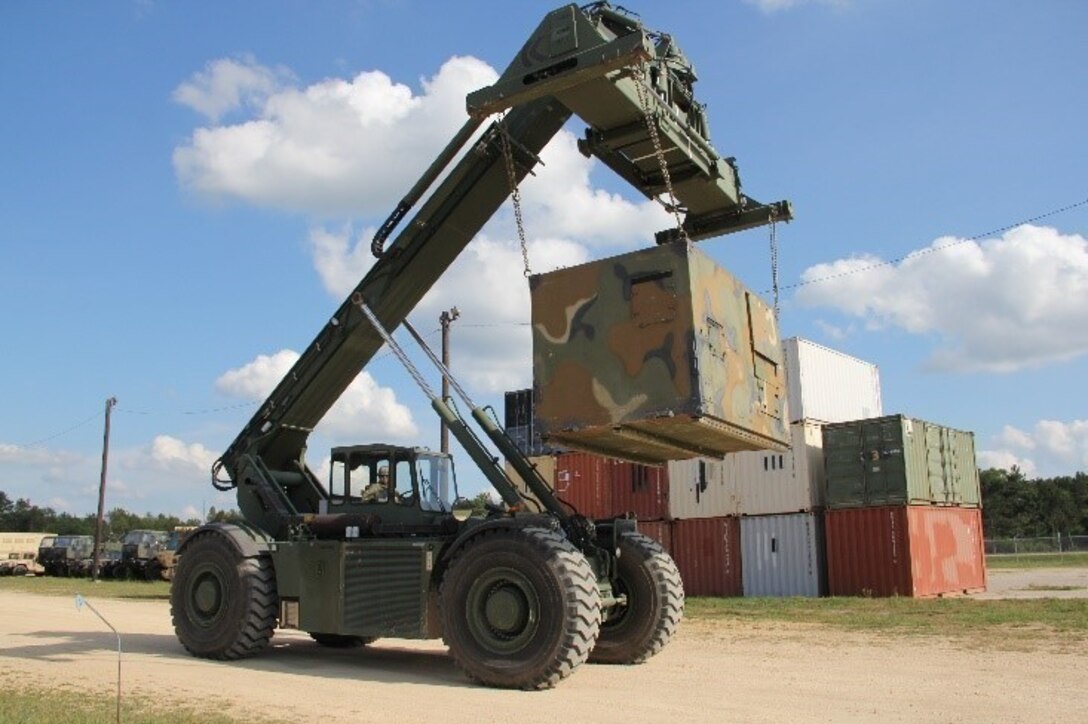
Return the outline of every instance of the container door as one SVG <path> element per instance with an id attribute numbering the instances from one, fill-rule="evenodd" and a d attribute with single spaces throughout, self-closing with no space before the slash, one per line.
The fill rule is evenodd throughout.
<path id="1" fill-rule="evenodd" d="M 960 502 L 954 488 L 954 464 L 948 429 L 939 425 L 925 423 L 925 447 L 926 469 L 931 501 L 940 504 L 956 504 Z"/>
<path id="2" fill-rule="evenodd" d="M 907 502 L 907 466 L 905 437 L 907 433 L 904 418 L 896 416 L 877 419 L 874 424 L 863 425 L 865 432 L 864 450 L 867 457 L 866 505 L 889 505 Z"/>
<path id="3" fill-rule="evenodd" d="M 761 412 L 775 419 L 782 419 L 785 393 L 783 361 L 776 324 L 772 310 L 757 297 L 746 291 L 748 317 L 750 330 L 753 371 L 756 384 L 761 393 L 762 408 Z"/>
<path id="4" fill-rule="evenodd" d="M 849 507 L 865 504 L 865 460 L 863 456 L 863 430 L 859 424 L 830 426 L 824 429 L 824 449 L 828 506 L 836 507 Z"/>

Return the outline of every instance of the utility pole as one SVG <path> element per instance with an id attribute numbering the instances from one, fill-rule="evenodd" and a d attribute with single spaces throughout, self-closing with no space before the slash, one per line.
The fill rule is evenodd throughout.
<path id="1" fill-rule="evenodd" d="M 108 454 L 110 431 L 111 410 L 117 403 L 116 397 L 111 397 L 106 400 L 105 407 L 105 421 L 101 472 L 94 546 L 94 555 L 92 571 L 92 579 L 97 583 L 100 564 L 103 522 L 104 514 L 104 499 L 107 475 Z"/>
<path id="2" fill-rule="evenodd" d="M 451 323 L 461 315 L 457 307 L 453 307 L 449 310 L 441 312 L 440 319 L 442 338 L 442 364 L 448 371 L 450 366 L 449 351 L 449 328 Z M 447 424 L 442 419 L 441 424 L 441 452 L 449 453 L 449 433 Z M 442 401 L 448 403 L 449 399 L 449 381 L 447 376 L 443 373 L 442 382 Z"/>

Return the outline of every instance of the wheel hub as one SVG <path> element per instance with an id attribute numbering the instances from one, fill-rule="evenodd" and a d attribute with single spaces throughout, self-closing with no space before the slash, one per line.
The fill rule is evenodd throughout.
<path id="1" fill-rule="evenodd" d="M 192 591 L 192 599 L 195 610 L 204 619 L 213 618 L 220 608 L 222 599 L 222 587 L 217 579 L 211 575 L 203 575 L 195 582 Z"/>
<path id="2" fill-rule="evenodd" d="M 490 592 L 485 605 L 485 615 L 488 622 L 493 629 L 507 634 L 514 633 L 525 626 L 528 615 L 528 609 L 527 602 L 523 594 L 513 586 L 501 585 Z"/>
<path id="3" fill-rule="evenodd" d="M 519 650 L 530 642 L 538 630 L 540 618 L 540 601 L 534 585 L 519 571 L 506 567 L 489 571 L 476 580 L 469 591 L 467 604 L 468 624 L 474 638 L 480 645 L 497 654 L 508 654 Z"/>

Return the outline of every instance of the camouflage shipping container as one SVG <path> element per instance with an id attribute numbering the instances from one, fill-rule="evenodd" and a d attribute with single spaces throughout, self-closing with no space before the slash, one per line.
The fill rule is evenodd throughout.
<path id="1" fill-rule="evenodd" d="M 535 424 L 545 441 L 634 461 L 654 463 L 758 449 L 784 450 L 790 438 L 786 420 L 783 360 L 775 319 L 769 306 L 692 244 L 677 242 L 531 277 L 530 284 L 532 306 Z"/>
<path id="2" fill-rule="evenodd" d="M 980 505 L 980 488 L 973 434 L 900 415 L 824 425 L 823 434 L 828 508 L 839 508 L 910 504 L 920 504 L 976 507 Z"/>

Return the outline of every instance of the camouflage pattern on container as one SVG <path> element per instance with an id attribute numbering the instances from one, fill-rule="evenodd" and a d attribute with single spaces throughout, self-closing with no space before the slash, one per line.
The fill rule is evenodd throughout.
<path id="1" fill-rule="evenodd" d="M 781 346 L 773 313 L 762 300 L 690 243 L 677 242 L 531 277 L 535 420 L 542 437 L 548 442 L 638 462 L 654 463 L 758 449 L 784 450 L 789 442 Z"/>

